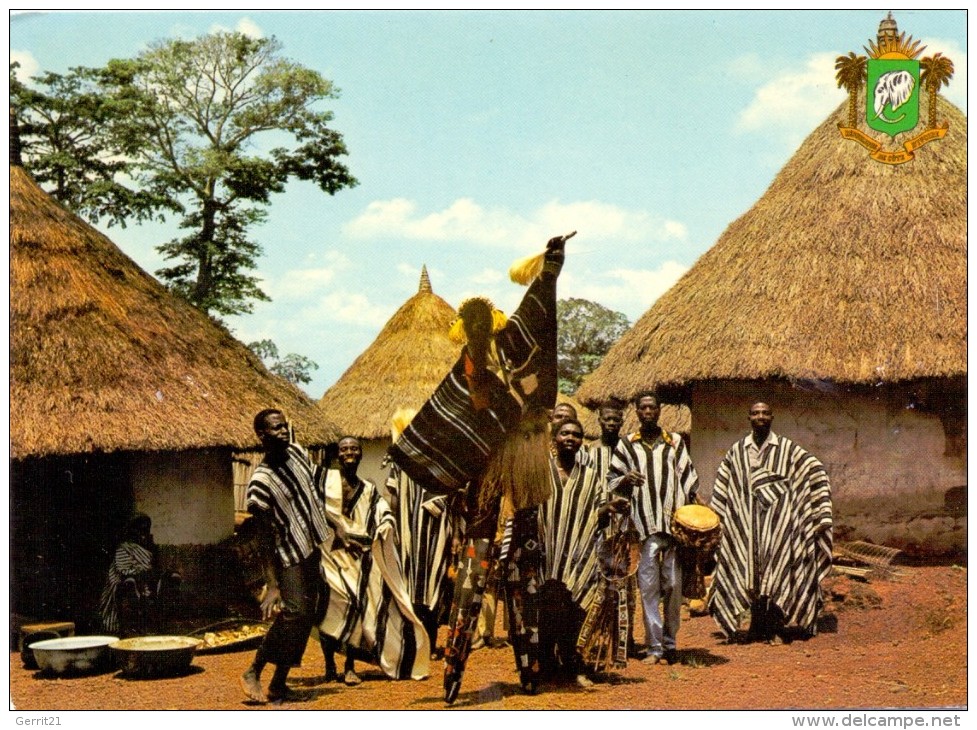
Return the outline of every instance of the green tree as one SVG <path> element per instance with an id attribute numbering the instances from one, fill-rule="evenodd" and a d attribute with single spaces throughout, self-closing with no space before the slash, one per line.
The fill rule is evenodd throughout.
<path id="1" fill-rule="evenodd" d="M 629 329 L 630 323 L 624 314 L 609 309 L 597 303 L 582 299 L 571 298 L 557 301 L 557 348 L 559 387 L 561 392 L 571 395 L 578 389 L 584 377 L 596 368 L 612 345 Z"/>
<path id="2" fill-rule="evenodd" d="M 249 343 L 248 347 L 261 358 L 271 372 L 284 378 L 297 385 L 302 384 L 307 384 L 311 382 L 311 371 L 319 368 L 318 364 L 304 356 L 292 352 L 280 358 L 278 348 L 272 340 L 265 339 Z"/>
<path id="3" fill-rule="evenodd" d="M 103 152 L 126 163 L 123 173 L 140 192 L 165 197 L 163 208 L 182 211 L 181 227 L 189 233 L 157 247 L 172 264 L 156 273 L 201 310 L 219 315 L 250 313 L 255 300 L 269 300 L 252 274 L 263 247 L 248 237 L 248 230 L 266 219 L 271 193 L 283 192 L 289 179 L 311 181 L 329 195 L 358 183 L 339 158 L 348 154 L 341 134 L 330 128 L 332 113 L 318 108 L 320 102 L 338 97 L 338 89 L 319 73 L 280 56 L 281 45 L 275 38 L 257 39 L 238 33 L 219 32 L 189 40 L 160 40 L 132 59 L 113 59 L 104 68 L 76 69 L 74 75 L 97 89 Z M 74 99 L 89 88 L 67 93 Z"/>
<path id="4" fill-rule="evenodd" d="M 10 65 L 10 94 L 12 119 L 17 123 L 23 163 L 38 184 L 56 200 L 94 223 L 105 219 L 109 225 L 125 225 L 127 220 L 163 220 L 163 211 L 182 212 L 182 207 L 164 191 L 135 188 L 127 178 L 131 168 L 128 151 L 113 141 L 107 131 L 112 119 L 124 111 L 99 91 L 96 74 L 84 68 L 73 68 L 65 75 L 48 72 L 32 78 L 30 87 L 17 77 L 18 62 Z"/>
<path id="5" fill-rule="evenodd" d="M 928 112 L 929 120 L 928 128 L 935 129 L 937 125 L 937 94 L 941 86 L 947 86 L 955 71 L 953 62 L 939 52 L 930 57 L 925 57 L 920 61 L 922 71 L 920 80 L 922 85 L 928 92 Z"/>
<path id="6" fill-rule="evenodd" d="M 849 52 L 848 56 L 840 56 L 836 58 L 835 65 L 838 88 L 844 87 L 849 96 L 848 115 L 848 128 L 857 128 L 857 99 L 859 90 L 863 87 L 867 76 L 867 60 L 865 56 L 857 55 L 853 52 Z"/>

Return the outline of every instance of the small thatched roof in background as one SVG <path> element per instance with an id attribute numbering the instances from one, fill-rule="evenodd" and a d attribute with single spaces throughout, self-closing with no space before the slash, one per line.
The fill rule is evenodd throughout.
<path id="1" fill-rule="evenodd" d="M 296 428 L 297 437 L 307 445 L 332 441 L 339 435 L 312 400 L 287 381 L 269 373 L 252 351 L 205 315 L 169 292 L 95 229 L 51 200 L 18 164 L 10 164 L 10 438 L 12 458 L 121 450 L 150 451 L 217 447 L 250 448 L 257 443 L 251 424 L 254 414 L 265 407 L 281 407 Z"/>
<path id="2" fill-rule="evenodd" d="M 449 339 L 448 333 L 457 313 L 444 299 L 433 293 L 426 267 L 422 267 L 419 291 L 405 302 L 384 326 L 374 341 L 324 394 L 318 403 L 325 414 L 341 428 L 344 434 L 364 439 L 389 438 L 391 433 L 391 417 L 400 408 L 419 410 L 431 395 L 458 358 L 461 347 Z"/>
<path id="3" fill-rule="evenodd" d="M 955 106 L 940 98 L 937 119 L 950 121 L 947 136 L 916 151 L 916 160 L 900 165 L 885 165 L 870 158 L 863 146 L 840 137 L 838 125 L 847 121 L 847 103 L 840 106 L 808 137 L 757 203 L 727 228 L 714 246 L 620 338 L 576 395 L 583 403 L 594 404 L 612 395 L 627 398 L 652 385 L 680 385 L 701 380 L 809 379 L 861 384 L 964 375 L 967 370 L 967 119 Z M 905 133 L 885 146 L 896 149 L 913 133 Z"/>

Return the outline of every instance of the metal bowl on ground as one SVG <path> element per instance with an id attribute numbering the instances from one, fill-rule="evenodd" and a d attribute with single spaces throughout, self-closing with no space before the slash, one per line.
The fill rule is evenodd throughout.
<path id="1" fill-rule="evenodd" d="M 190 637 L 201 638 L 202 642 L 197 650 L 197 654 L 208 654 L 240 651 L 255 648 L 261 644 L 271 625 L 269 622 L 233 618 L 221 621 L 190 633 Z"/>
<path id="2" fill-rule="evenodd" d="M 118 667 L 124 675 L 145 678 L 176 676 L 188 674 L 194 654 L 201 643 L 200 639 L 187 636 L 143 636 L 114 641 L 110 646 Z"/>
<path id="3" fill-rule="evenodd" d="M 108 636 L 75 636 L 52 639 L 48 639 L 31 643 L 28 647 L 42 673 L 58 675 L 91 673 L 109 671 L 112 666 L 109 646 L 118 641 L 118 637 Z"/>

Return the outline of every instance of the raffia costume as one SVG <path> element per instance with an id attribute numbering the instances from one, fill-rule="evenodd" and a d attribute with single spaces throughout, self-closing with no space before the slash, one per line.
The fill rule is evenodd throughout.
<path id="1" fill-rule="evenodd" d="M 503 572 L 510 615 L 510 636 L 522 685 L 533 692 L 538 679 L 538 589 L 539 553 L 535 508 L 548 498 L 550 487 L 547 471 L 549 442 L 548 413 L 555 403 L 557 392 L 556 355 L 556 282 L 563 260 L 564 237 L 550 240 L 541 267 L 513 315 L 491 336 L 487 353 L 472 353 L 467 344 L 454 366 L 390 449 L 390 457 L 407 475 L 433 493 L 450 494 L 467 489 L 470 509 L 466 519 L 466 539 L 457 577 L 453 613 L 457 617 L 445 650 L 445 697 L 450 702 L 457 698 L 488 575 L 499 557 L 493 544 L 501 502 L 506 499 L 514 511 L 502 543 Z M 485 362 L 483 371 L 475 363 Z"/>

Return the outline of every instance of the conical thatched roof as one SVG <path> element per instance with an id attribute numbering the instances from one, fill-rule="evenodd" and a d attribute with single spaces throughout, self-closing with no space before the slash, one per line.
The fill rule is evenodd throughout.
<path id="1" fill-rule="evenodd" d="M 593 403 L 614 395 L 628 398 L 644 387 L 712 379 L 816 379 L 847 383 L 872 383 L 964 375 L 967 369 L 967 120 L 957 108 L 940 98 L 937 119 L 950 121 L 947 136 L 918 150 L 914 161 L 891 166 L 870 159 L 865 148 L 841 137 L 837 126 L 847 120 L 847 104 L 843 104 L 807 138 L 755 206 L 728 227 L 717 242 L 613 347 L 576 395 L 583 403 Z M 884 145 L 896 149 L 913 133 L 907 133 Z"/>
<path id="2" fill-rule="evenodd" d="M 385 325 L 374 341 L 353 363 L 333 386 L 324 393 L 318 404 L 330 419 L 338 424 L 345 434 L 365 439 L 389 438 L 391 431 L 391 416 L 400 408 L 419 410 L 454 364 L 460 354 L 460 346 L 449 339 L 448 333 L 457 313 L 445 300 L 433 293 L 425 266 L 423 267 L 418 292 L 404 303 Z"/>
<path id="3" fill-rule="evenodd" d="M 309 445 L 331 441 L 339 435 L 313 401 L 288 382 L 268 372 L 257 357 L 218 324 L 166 290 L 98 231 L 51 200 L 18 164 L 10 165 L 10 437 L 12 458 L 121 450 L 177 450 L 212 447 L 250 448 L 257 443 L 252 427 L 253 414 L 266 407 L 281 407 L 293 423 L 299 440 Z"/>

